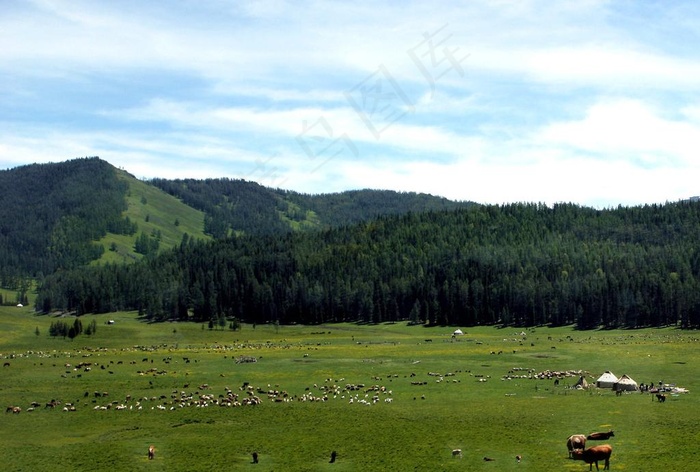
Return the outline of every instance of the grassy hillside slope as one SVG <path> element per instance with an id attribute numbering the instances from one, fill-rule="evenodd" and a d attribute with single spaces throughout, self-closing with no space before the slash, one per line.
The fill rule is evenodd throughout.
<path id="1" fill-rule="evenodd" d="M 93 263 L 117 262 L 117 263 L 133 261 L 143 257 L 134 250 L 135 239 L 142 233 L 150 236 L 156 232 L 160 234 L 160 249 L 170 248 L 181 243 L 184 235 L 197 239 L 211 239 L 204 232 L 204 213 L 188 206 L 176 198 L 149 184 L 141 181 L 121 170 L 117 170 L 119 179 L 128 183 L 129 187 L 127 197 L 128 210 L 123 214 L 138 224 L 138 231 L 133 235 L 118 235 L 109 233 L 98 242 L 104 246 L 105 251 L 102 257 Z"/>

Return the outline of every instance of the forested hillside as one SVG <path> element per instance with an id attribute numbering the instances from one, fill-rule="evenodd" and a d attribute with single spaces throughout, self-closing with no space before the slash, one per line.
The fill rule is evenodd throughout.
<path id="1" fill-rule="evenodd" d="M 183 238 L 207 239 L 284 233 L 295 230 L 315 230 L 366 220 L 378 215 L 454 208 L 467 205 L 428 195 L 367 190 L 325 195 L 307 195 L 264 187 L 256 183 L 229 179 L 141 181 L 95 156 L 58 163 L 28 165 L 0 172 L 0 287 L 15 289 L 30 284 L 28 280 L 63 270 L 100 262 L 130 263 L 143 257 L 151 257 L 163 249 L 179 244 Z"/>
<path id="2" fill-rule="evenodd" d="M 198 180 L 192 179 L 178 180 L 154 179 L 149 183 L 182 200 L 186 204 L 205 213 L 204 231 L 216 239 L 243 234 L 265 234 L 289 231 L 289 227 L 280 216 L 279 211 L 281 203 L 274 193 L 257 183 L 226 179 L 212 179 Z"/>
<path id="3" fill-rule="evenodd" d="M 90 157 L 58 163 L 28 165 L 0 172 L 0 287 L 23 291 L 32 284 L 31 279 L 40 278 L 56 271 L 80 267 L 101 261 L 130 262 L 180 243 L 183 237 L 206 238 L 203 231 L 203 213 L 189 207 L 175 198 L 96 157 Z"/>
<path id="4" fill-rule="evenodd" d="M 387 215 L 397 215 L 409 213 L 423 213 L 432 211 L 451 210 L 473 206 L 475 202 L 457 202 L 431 195 L 411 192 L 401 192 L 364 189 L 331 194 L 313 195 L 287 191 L 277 191 L 280 195 L 300 208 L 304 208 L 314 213 L 323 223 L 323 228 L 336 227 L 352 224 Z"/>
<path id="5" fill-rule="evenodd" d="M 0 286 L 15 287 L 22 277 L 53 273 L 57 270 L 79 267 L 100 256 L 104 249 L 94 242 L 109 232 L 120 234 L 132 234 L 136 229 L 135 223 L 121 215 L 126 208 L 125 195 L 129 185 L 116 178 L 115 170 L 111 165 L 97 158 L 84 158 L 57 164 L 34 164 L 0 172 Z"/>
<path id="6" fill-rule="evenodd" d="M 180 199 L 191 207 L 205 212 L 205 231 L 217 239 L 233 235 L 267 235 L 301 229 L 315 230 L 352 224 L 379 216 L 463 208 L 475 204 L 470 202 L 455 202 L 439 197 L 423 194 L 377 190 L 360 190 L 329 194 L 312 195 L 264 187 L 254 182 L 221 178 L 200 180 L 188 179 L 177 180 L 155 179 L 149 181 L 155 186 Z"/>
<path id="7" fill-rule="evenodd" d="M 579 328 L 662 326 L 700 327 L 700 260 L 697 237 L 700 232 L 700 203 L 681 202 L 672 204 L 605 210 L 596 210 L 563 203 L 550 208 L 540 205 L 477 206 L 458 210 L 385 217 L 351 226 L 327 230 L 221 240 L 205 244 L 190 242 L 150 260 L 127 266 L 114 265 L 78 271 L 64 271 L 47 278 L 40 289 L 36 307 L 41 310 L 72 310 L 83 313 L 136 308 L 151 320 L 179 319 L 209 322 L 211 326 L 224 326 L 238 318 L 249 322 L 312 323 L 342 321 L 375 322 L 406 320 L 416 323 L 468 326 L 490 324 L 526 326 L 576 324 Z"/>

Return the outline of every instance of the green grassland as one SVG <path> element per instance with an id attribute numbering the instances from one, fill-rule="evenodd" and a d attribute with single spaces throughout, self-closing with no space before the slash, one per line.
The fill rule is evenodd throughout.
<path id="1" fill-rule="evenodd" d="M 196 324 L 171 323 L 149 324 L 139 320 L 135 312 L 85 316 L 82 323 L 97 321 L 97 334 L 64 340 L 47 336 L 52 317 L 36 315 L 30 308 L 0 307 L 0 356 L 3 360 L 0 401 L 23 408 L 20 414 L 5 413 L 0 429 L 4 442 L 4 470 L 61 471 L 92 470 L 128 471 L 155 470 L 180 471 L 242 470 L 319 471 L 588 470 L 588 465 L 567 458 L 566 441 L 568 435 L 613 429 L 611 470 L 685 470 L 696 460 L 700 413 L 695 387 L 698 370 L 698 333 L 667 328 L 630 331 L 576 331 L 570 328 L 503 329 L 487 327 L 465 329 L 465 335 L 452 338 L 450 328 L 427 328 L 402 324 L 301 326 L 244 325 L 240 331 L 211 330 Z M 650 394 L 630 393 L 618 397 L 608 389 L 571 390 L 578 377 L 564 377 L 556 387 L 552 380 L 503 377 L 548 371 L 583 370 L 591 382 L 606 370 L 629 375 L 640 383 L 664 381 L 688 388 L 691 393 L 671 396 L 661 404 Z M 246 399 L 245 381 L 263 402 L 254 406 L 225 407 L 214 404 L 229 391 Z M 180 406 L 176 399 L 212 395 L 207 406 Z M 269 390 L 288 393 L 287 401 L 275 401 L 266 394 Z M 156 446 L 156 458 L 149 462 L 146 453 L 149 444 Z M 256 363 L 236 363 L 240 356 L 256 357 Z M 464 459 L 451 458 L 454 447 L 463 449 Z M 259 452 L 260 464 L 251 464 L 251 452 Z M 44 405 L 53 399 L 62 403 L 53 409 Z M 365 384 L 360 390 L 346 390 L 347 385 Z M 337 451 L 337 462 L 329 463 L 330 451 Z M 71 402 L 76 411 L 62 411 Z M 40 405 L 27 412 L 33 401 Z"/>
<path id="2" fill-rule="evenodd" d="M 0 296 L 2 296 L 3 304 L 6 305 L 13 305 L 17 303 L 18 299 L 18 290 L 13 290 L 7 289 L 0 287 Z M 27 295 L 32 296 L 31 300 L 35 299 L 35 293 L 30 291 Z"/>
<path id="3" fill-rule="evenodd" d="M 127 199 L 128 208 L 124 215 L 128 217 L 139 226 L 135 235 L 125 235 L 109 234 L 99 241 L 105 248 L 103 255 L 96 263 L 111 262 L 115 263 L 130 262 L 142 257 L 133 250 L 136 239 L 141 233 L 151 236 L 155 231 L 161 234 L 160 249 L 169 248 L 180 244 L 185 233 L 196 239 L 210 239 L 204 232 L 204 213 L 188 206 L 176 198 L 149 184 L 135 179 L 122 171 L 118 171 L 121 179 L 126 180 L 129 184 Z M 115 250 L 110 250 L 114 244 Z"/>

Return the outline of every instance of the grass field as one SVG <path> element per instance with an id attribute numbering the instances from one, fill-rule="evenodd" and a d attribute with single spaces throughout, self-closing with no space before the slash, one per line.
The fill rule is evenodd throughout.
<path id="1" fill-rule="evenodd" d="M 48 328 L 53 318 L 35 315 L 30 308 L 0 307 L 0 355 L 3 361 L 0 401 L 23 409 L 19 414 L 5 413 L 0 430 L 4 443 L 4 471 L 144 470 L 191 471 L 231 470 L 318 471 L 588 470 L 588 465 L 567 458 L 566 441 L 568 435 L 613 429 L 611 469 L 633 471 L 659 470 L 684 471 L 696 462 L 700 412 L 695 388 L 698 370 L 698 333 L 672 329 L 580 332 L 567 328 L 526 329 L 484 327 L 464 329 L 465 335 L 452 339 L 451 329 L 403 325 L 245 326 L 239 331 L 211 331 L 194 324 L 146 324 L 130 312 L 96 316 L 97 334 L 69 340 L 49 338 Z M 564 377 L 556 387 L 552 380 L 502 379 L 507 375 L 548 371 L 584 370 L 592 382 L 606 369 L 644 383 L 661 381 L 688 388 L 690 393 L 671 397 L 661 404 L 648 394 L 632 393 L 619 396 L 604 389 L 570 390 L 578 377 Z M 260 405 L 218 406 L 229 391 L 241 400 L 255 395 L 263 401 Z M 269 390 L 288 393 L 287 401 L 275 401 L 266 394 Z M 204 395 L 211 395 L 207 407 L 193 405 Z M 256 357 L 256 363 L 236 363 L 240 356 Z M 155 460 L 147 460 L 148 445 L 156 446 Z M 454 447 L 463 449 L 463 459 L 451 458 Z M 259 464 L 252 464 L 251 452 L 259 453 Z M 251 396 L 242 388 L 245 382 L 254 388 Z M 348 385 L 365 384 L 360 390 L 346 390 Z M 62 403 L 54 408 L 44 406 L 53 399 Z M 336 463 L 329 463 L 331 451 L 337 451 Z M 76 411 L 62 411 L 71 403 Z M 27 412 L 33 401 L 40 405 Z"/>

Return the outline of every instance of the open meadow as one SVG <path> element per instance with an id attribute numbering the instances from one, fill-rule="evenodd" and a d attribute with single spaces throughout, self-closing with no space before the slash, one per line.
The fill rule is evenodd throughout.
<path id="1" fill-rule="evenodd" d="M 220 470 L 327 471 L 588 470 L 588 465 L 568 458 L 566 439 L 573 434 L 613 430 L 611 470 L 688 470 L 688 464 L 697 462 L 700 416 L 697 388 L 700 333 L 669 328 L 626 331 L 576 331 L 571 328 L 462 328 L 465 335 L 451 336 L 454 328 L 409 326 L 404 323 L 360 326 L 352 324 L 308 326 L 243 325 L 239 331 L 211 330 L 202 325 L 177 323 L 146 324 L 132 312 L 82 317 L 84 325 L 96 319 L 97 333 L 72 340 L 48 336 L 52 317 L 35 315 L 31 308 L 0 307 L 0 356 L 3 362 L 0 398 L 5 407 L 20 407 L 22 412 L 3 414 L 4 471 L 203 471 Z M 563 375 L 556 386 L 553 378 L 539 378 L 538 373 L 582 371 L 591 384 L 607 369 L 619 376 L 626 373 L 639 383 L 661 382 L 687 388 L 690 393 L 671 395 L 662 404 L 652 394 L 635 392 L 618 396 L 609 389 L 575 390 L 578 374 Z M 149 444 L 156 448 L 153 461 L 147 458 Z M 451 456 L 455 448 L 462 449 L 463 458 Z M 258 452 L 259 463 L 254 465 L 251 453 Z M 336 462 L 330 463 L 331 451 L 337 452 Z"/>

